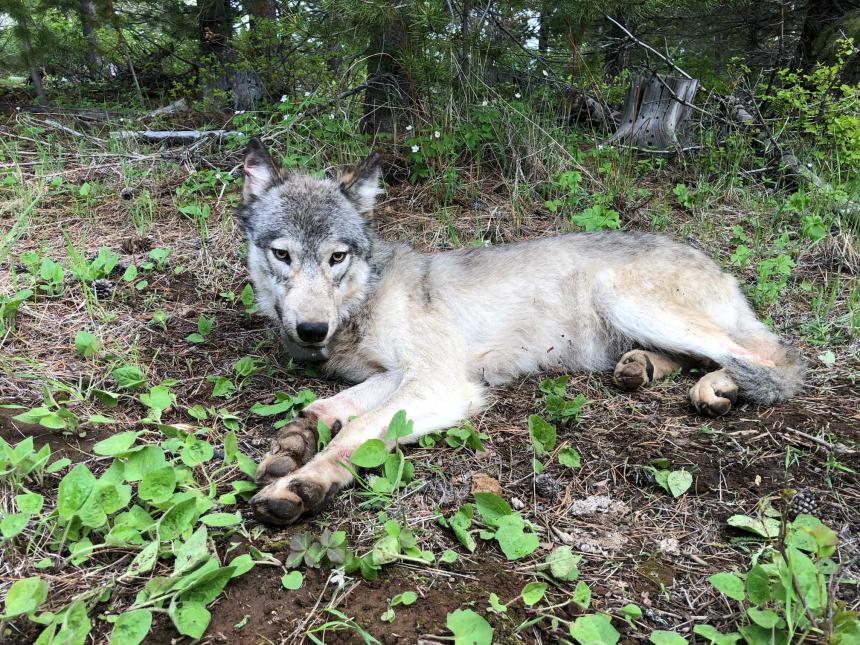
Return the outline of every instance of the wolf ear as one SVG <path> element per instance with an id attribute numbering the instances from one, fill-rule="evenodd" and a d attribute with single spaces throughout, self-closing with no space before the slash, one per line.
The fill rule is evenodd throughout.
<path id="1" fill-rule="evenodd" d="M 370 216 L 374 208 L 377 195 L 384 191 L 379 187 L 380 177 L 380 155 L 372 152 L 360 165 L 340 177 L 340 190 L 350 201 L 361 215 Z"/>
<path id="2" fill-rule="evenodd" d="M 280 177 L 273 161 L 260 140 L 254 136 L 249 142 L 245 152 L 244 165 L 243 202 L 246 203 L 259 196 Z"/>

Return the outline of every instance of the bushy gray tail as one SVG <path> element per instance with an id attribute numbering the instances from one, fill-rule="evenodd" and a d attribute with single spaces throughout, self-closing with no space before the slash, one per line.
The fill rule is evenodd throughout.
<path id="1" fill-rule="evenodd" d="M 723 366 L 738 385 L 740 396 L 752 401 L 765 404 L 771 404 L 790 398 L 802 388 L 806 369 L 806 362 L 797 350 L 787 345 L 781 345 L 772 358 L 776 366 L 771 367 L 763 366 L 742 358 L 732 357 L 723 360 Z"/>

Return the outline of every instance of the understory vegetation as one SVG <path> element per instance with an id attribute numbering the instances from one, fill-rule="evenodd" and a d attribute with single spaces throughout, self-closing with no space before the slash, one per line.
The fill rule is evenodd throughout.
<path id="1" fill-rule="evenodd" d="M 201 2 L 163 9 L 147 2 L 82 5 L 28 1 L 0 4 L 5 49 L 15 60 L 0 81 L 0 589 L 0 638 L 4 643 L 277 642 L 519 642 L 712 644 L 860 643 L 860 360 L 860 93 L 855 9 L 807 34 L 809 3 L 725 3 L 584 3 L 473 7 L 468 3 L 235 3 Z M 245 248 L 232 214 L 240 199 L 242 150 L 253 135 L 261 137 L 286 172 L 335 173 L 378 150 L 386 186 L 372 223 L 385 239 L 402 239 L 427 252 L 497 244 L 566 232 L 612 230 L 658 232 L 700 249 L 735 276 L 762 320 L 803 353 L 809 364 L 808 387 L 779 407 L 740 404 L 728 417 L 710 420 L 693 414 L 685 396 L 696 375 L 681 370 L 641 391 L 620 392 L 607 374 L 537 375 L 497 390 L 486 413 L 392 452 L 378 439 L 365 443 L 349 458 L 358 478 L 324 513 L 290 528 L 257 524 L 248 510 L 256 465 L 276 432 L 310 403 L 345 387 L 286 357 L 269 322 L 259 316 L 244 267 Z M 701 85 L 670 150 L 612 140 L 637 78 L 689 77 Z M 407 409 L 391 419 L 387 440 L 411 434 Z M 689 21 L 725 38 L 722 51 L 690 32 Z M 70 31 L 78 13 L 92 21 L 92 37 Z M 194 35 L 205 18 L 213 36 Z M 321 425 L 320 448 L 331 438 Z"/>

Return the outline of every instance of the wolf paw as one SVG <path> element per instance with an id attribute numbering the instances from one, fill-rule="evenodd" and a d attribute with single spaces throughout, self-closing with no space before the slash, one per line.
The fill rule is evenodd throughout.
<path id="1" fill-rule="evenodd" d="M 338 484 L 313 475 L 302 476 L 298 472 L 296 475 L 278 480 L 259 491 L 249 502 L 256 518 L 261 522 L 272 525 L 290 525 L 304 516 L 314 515 L 324 509 L 341 488 Z"/>
<path id="2" fill-rule="evenodd" d="M 722 370 L 706 374 L 690 389 L 690 401 L 699 414 L 715 417 L 721 416 L 729 412 L 737 400 L 738 388 L 734 381 Z"/>
<path id="3" fill-rule="evenodd" d="M 632 350 L 623 355 L 615 368 L 613 376 L 614 382 L 621 388 L 628 391 L 635 390 L 654 380 L 654 366 L 646 351 L 639 350 Z"/>
<path id="4" fill-rule="evenodd" d="M 270 451 L 258 465 L 255 476 L 256 482 L 260 485 L 264 485 L 288 475 L 310 461 L 317 451 L 318 440 L 317 425 L 318 417 L 311 412 L 307 412 L 279 430 L 277 436 L 273 441 Z M 333 433 L 339 430 L 340 423 L 336 421 L 332 429 Z"/>

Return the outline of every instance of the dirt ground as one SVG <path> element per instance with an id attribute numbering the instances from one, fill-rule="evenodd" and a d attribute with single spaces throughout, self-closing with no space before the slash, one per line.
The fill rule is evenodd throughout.
<path id="1" fill-rule="evenodd" d="M 559 447 L 572 446 L 582 455 L 582 468 L 572 472 L 553 461 L 542 478 L 534 477 L 526 419 L 541 410 L 537 375 L 496 391 L 493 405 L 471 423 L 490 436 L 483 450 L 408 447 L 406 454 L 414 461 L 419 488 L 384 511 L 411 526 L 422 548 L 458 551 L 455 564 L 422 566 L 387 565 L 376 582 L 351 576 L 339 587 L 325 570 L 307 570 L 303 589 L 289 592 L 281 586 L 282 567 L 260 565 L 231 583 L 212 607 L 213 621 L 202 642 L 274 643 L 302 641 L 306 631 L 327 621 L 326 606 L 340 609 L 383 643 L 435 642 L 446 634 L 446 615 L 457 608 L 471 607 L 489 619 L 498 642 L 557 642 L 546 621 L 518 632 L 516 627 L 536 613 L 514 602 L 505 616 L 486 612 L 491 591 L 504 602 L 514 601 L 531 575 L 526 563 L 505 561 L 494 544 L 483 542 L 469 555 L 436 520 L 439 511 L 448 516 L 469 500 L 473 478 L 480 473 L 498 480 L 503 492 L 540 531 L 539 557 L 564 543 L 583 556 L 581 578 L 592 588 L 592 609 L 620 616 L 620 607 L 633 601 L 645 611 L 635 628 L 615 620 L 624 642 L 641 643 L 650 629 L 671 629 L 689 636 L 693 625 L 707 622 L 726 631 L 735 627 L 740 612 L 705 581 L 713 572 L 745 568 L 761 543 L 725 524 L 729 515 L 756 514 L 758 500 L 788 488 L 810 493 L 817 501 L 817 515 L 839 534 L 844 580 L 838 595 L 849 607 L 860 608 L 860 482 L 860 385 L 851 348 L 837 346 L 838 370 L 814 360 L 823 348 L 809 345 L 796 330 L 807 311 L 792 298 L 772 313 L 779 330 L 804 351 L 812 366 L 805 392 L 778 406 L 742 405 L 717 421 L 693 413 L 685 396 L 695 377 L 687 373 L 632 394 L 616 390 L 608 374 L 572 374 L 568 391 L 587 397 L 580 422 L 559 430 Z M 42 209 L 39 222 L 19 243 L 15 252 L 41 247 L 62 257 L 63 231 L 73 231 L 91 252 L 104 244 L 121 253 L 123 263 L 140 262 L 149 247 L 171 248 L 171 266 L 186 266 L 185 273 L 156 275 L 144 295 L 115 280 L 109 308 L 116 316 L 98 325 L 106 349 L 135 357 L 152 382 L 175 377 L 179 409 L 167 412 L 167 421 L 189 421 L 181 410 L 196 403 L 213 404 L 206 375 L 228 374 L 235 359 L 248 354 L 268 361 L 272 373 L 259 375 L 224 404 L 242 416 L 241 448 L 256 458 L 264 454 L 272 431 L 268 421 L 244 413 L 254 402 L 271 400 L 272 391 L 311 388 L 319 397 L 343 387 L 289 362 L 279 349 L 265 321 L 218 296 L 223 289 L 240 290 L 244 282 L 237 233 L 228 217 L 218 221 L 205 241 L 172 207 L 169 196 L 178 180 L 151 188 L 161 211 L 157 225 L 142 235 L 122 219 L 121 199 L 110 195 L 85 214 L 68 214 L 59 199 Z M 70 285 L 65 298 L 22 305 L 16 333 L 5 340 L 0 402 L 37 405 L 44 378 L 80 383 L 105 381 L 104 370 L 74 355 L 73 331 L 90 326 L 78 285 Z M 238 552 L 252 545 L 282 559 L 284 539 L 300 530 L 344 529 L 351 549 L 361 551 L 372 545 L 375 511 L 359 509 L 360 494 L 353 489 L 339 496 L 330 509 L 306 524 L 279 530 L 258 526 L 246 511 L 247 534 L 221 541 L 218 548 L 225 554 L 231 542 L 239 542 Z M 378 214 L 383 236 L 410 239 L 423 249 L 444 248 L 436 220 L 415 210 L 415 192 L 397 189 Z M 114 431 L 103 426 L 78 437 L 23 426 L 0 415 L 0 435 L 12 443 L 29 434 L 74 461 L 92 461 L 91 445 Z M 691 491 L 675 500 L 656 485 L 645 467 L 659 457 L 693 474 Z M 513 232 L 509 224 L 486 221 L 497 240 L 552 234 L 559 226 L 544 215 Z M 184 341 L 202 312 L 216 319 L 211 341 L 205 350 Z M 410 589 L 419 595 L 415 605 L 397 607 L 393 624 L 379 620 L 392 596 Z M 184 643 L 166 618 L 156 623 L 147 643 Z M 326 643 L 362 642 L 355 632 L 316 633 Z M 153 293 L 159 307 L 170 316 L 166 331 L 150 324 Z M 462 208 L 453 225 L 474 233 L 477 214 Z M 142 410 L 128 404 L 115 413 L 131 426 Z M 551 601 L 567 599 L 573 587 L 561 584 L 549 591 Z M 681 213 L 669 234 L 677 234 L 691 222 Z M 10 226 L 13 212 L 7 209 L 0 224 Z M 33 633 L 20 630 L 17 642 L 27 642 Z M 9 265 L 0 267 L 0 282 L 9 276 Z M 59 480 L 47 478 L 45 493 Z M 633 216 L 625 227 L 639 227 Z M 577 616 L 568 606 L 562 616 Z M 215 212 L 229 212 L 225 202 Z"/>

